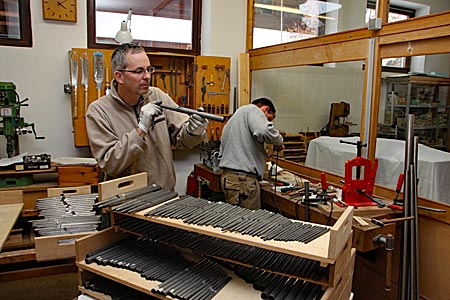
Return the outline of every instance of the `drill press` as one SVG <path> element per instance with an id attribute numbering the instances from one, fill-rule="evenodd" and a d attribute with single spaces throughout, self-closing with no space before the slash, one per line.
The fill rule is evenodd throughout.
<path id="1" fill-rule="evenodd" d="M 20 108 L 29 105 L 24 102 L 28 101 L 28 97 L 21 101 L 16 91 L 16 86 L 11 82 L 0 82 L 0 135 L 5 135 L 7 146 L 7 154 L 9 158 L 17 155 L 20 153 L 19 148 L 19 136 L 29 133 L 33 133 L 36 139 L 43 139 L 46 137 L 38 137 L 35 130 L 34 123 L 26 123 L 23 117 L 20 116 Z M 26 129 L 31 127 L 31 130 Z"/>

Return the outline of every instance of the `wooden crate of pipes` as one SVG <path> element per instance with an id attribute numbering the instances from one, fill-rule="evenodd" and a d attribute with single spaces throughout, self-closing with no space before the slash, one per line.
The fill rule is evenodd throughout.
<path id="1" fill-rule="evenodd" d="M 258 299 L 262 297 L 289 296 L 298 299 L 308 295 L 317 299 L 349 299 L 354 266 L 355 250 L 351 248 L 352 231 L 351 227 L 353 211 L 349 207 L 332 227 L 289 219 L 279 214 L 265 210 L 254 211 L 219 202 L 213 202 L 185 195 L 181 196 L 152 184 L 138 187 L 132 176 L 110 182 L 112 191 L 131 183 L 134 188 L 117 194 L 109 192 L 108 181 L 99 185 L 99 206 L 111 213 L 111 228 L 76 240 L 76 258 L 80 273 L 80 291 L 92 295 L 99 293 L 111 295 L 112 291 L 97 287 L 95 283 L 100 280 L 102 286 L 110 284 L 113 291 L 122 285 L 135 291 L 163 299 Z M 109 197 L 100 196 L 101 191 Z"/>
<path id="2" fill-rule="evenodd" d="M 38 211 L 38 218 L 30 221 L 35 235 L 34 241 L 37 261 L 44 261 L 71 258 L 75 257 L 75 239 L 82 237 L 97 231 L 101 223 L 101 216 L 96 212 L 94 204 L 97 203 L 98 193 L 91 193 L 91 186 L 76 186 L 78 187 L 54 188 L 49 188 L 47 192 L 48 197 L 36 200 L 36 207 Z"/>

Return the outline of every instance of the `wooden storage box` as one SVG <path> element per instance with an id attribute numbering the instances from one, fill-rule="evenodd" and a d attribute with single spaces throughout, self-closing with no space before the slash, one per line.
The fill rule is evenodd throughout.
<path id="1" fill-rule="evenodd" d="M 95 263 L 90 264 L 86 264 L 84 260 L 87 254 L 94 251 L 111 244 L 126 237 L 124 233 L 118 232 L 112 227 L 107 229 L 76 240 L 76 263 L 80 271 L 80 284 L 79 289 L 81 292 L 90 293 L 81 286 L 84 281 L 95 276 L 101 276 L 158 298 L 163 299 L 169 299 L 151 292 L 151 289 L 159 284 L 159 282 L 146 280 L 137 273 L 123 269 L 116 268 L 109 266 L 102 266 Z M 349 251 L 350 253 L 346 262 L 342 267 L 340 274 L 336 280 L 337 283 L 335 287 L 328 287 L 322 297 L 322 300 L 348 300 L 350 296 L 351 287 L 356 250 L 354 248 Z M 254 290 L 251 284 L 244 282 L 241 278 L 233 277 L 231 281 L 216 295 L 212 298 L 215 300 L 227 300 L 231 299 L 242 300 L 261 299 L 261 292 Z"/>
<path id="2" fill-rule="evenodd" d="M 83 185 L 95 185 L 99 184 L 100 170 L 98 166 L 58 166 L 58 185 L 61 187 L 67 187 Z"/>
<path id="3" fill-rule="evenodd" d="M 201 226 L 184 223 L 180 220 L 145 216 L 146 212 L 155 207 L 132 214 L 111 211 L 111 219 L 130 218 L 136 218 L 142 221 L 158 223 L 166 226 L 178 228 L 222 239 L 279 252 L 319 261 L 322 267 L 328 266 L 330 271 L 329 280 L 313 281 L 321 285 L 325 292 L 321 299 L 349 299 L 350 295 L 356 249 L 351 249 L 352 233 L 352 220 L 353 212 L 352 208 L 347 208 L 326 234 L 307 244 L 296 242 L 264 241 L 257 237 L 246 236 L 233 232 L 225 232 L 211 226 Z M 152 294 L 151 289 L 160 283 L 142 278 L 138 273 L 109 266 L 103 266 L 93 263 L 87 265 L 84 261 L 86 254 L 112 244 L 118 240 L 125 238 L 126 234 L 121 232 L 123 228 L 113 227 L 97 233 L 76 240 L 76 258 L 80 273 L 80 285 L 79 290 L 89 294 L 89 292 L 81 286 L 84 281 L 96 276 L 104 277 L 145 293 L 163 299 L 168 299 L 161 296 Z M 145 185 L 139 177 L 145 177 L 142 173 L 99 184 L 99 199 L 104 200 L 119 194 L 134 190 Z M 234 277 L 213 299 L 261 299 L 261 292 L 254 290 L 251 284 L 245 283 L 242 279 Z"/>
<path id="4" fill-rule="evenodd" d="M 62 259 L 71 258 L 75 258 L 75 240 L 90 234 L 94 232 L 83 232 L 83 233 L 59 235 L 55 236 L 49 236 L 35 237 L 34 241 L 37 261 L 44 261 Z M 87 194 L 91 193 L 91 186 L 76 186 L 78 187 L 58 188 L 51 188 L 47 189 L 47 196 L 52 197 L 57 196 L 62 194 L 66 195 L 83 194 Z"/>
<path id="5" fill-rule="evenodd" d="M 352 234 L 347 239 L 347 241 L 343 247 L 335 260 L 331 263 L 319 260 L 322 267 L 327 266 L 329 270 L 328 275 L 328 280 L 325 278 L 315 280 L 303 278 L 309 281 L 320 284 L 324 287 L 335 287 L 339 285 L 339 282 L 351 256 L 352 244 Z M 256 247 L 268 249 L 273 241 L 266 241 L 260 244 L 253 244 L 247 241 L 256 239 L 247 235 L 233 234 L 236 236 L 240 236 L 240 243 L 245 244 L 251 244 Z M 111 218 L 119 222 L 129 218 L 135 218 L 134 214 L 126 214 L 113 211 Z M 133 232 L 125 228 L 115 225 L 116 231 L 123 232 L 127 232 L 137 236 L 142 236 L 142 233 L 138 232 Z M 286 249 L 279 248 L 276 252 L 286 253 L 292 246 L 289 245 L 290 242 L 281 242 L 285 244 Z M 225 260 L 238 265 L 245 265 L 240 262 L 229 259 Z M 307 257 L 297 252 L 294 256 Z M 200 233 L 206 233 L 198 230 L 192 230 L 193 232 Z M 223 237 L 218 233 L 214 237 L 221 238 Z M 192 227 L 196 225 L 188 225 Z M 220 257 L 215 257 L 220 260 Z M 223 231 L 222 234 L 226 235 Z M 205 225 L 200 227 L 206 227 Z"/>
<path id="6" fill-rule="evenodd" d="M 210 226 L 202 226 L 184 223 L 183 220 L 158 217 L 145 216 L 146 213 L 158 207 L 158 206 L 132 214 L 132 216 L 153 222 L 198 233 L 248 245 L 297 256 L 320 261 L 323 266 L 327 264 L 334 264 L 336 260 L 348 243 L 349 238 L 351 238 L 352 234 L 353 207 L 346 208 L 339 218 L 326 234 L 324 234 L 307 244 L 297 242 L 269 241 L 265 241 L 258 237 L 253 237 L 233 232 L 225 232 L 221 229 Z M 314 224 L 317 225 L 327 227 L 324 225 Z"/>
<path id="7" fill-rule="evenodd" d="M 93 232 L 85 232 L 87 233 L 67 234 L 68 235 L 49 236 L 37 237 L 34 239 L 36 255 L 36 261 L 45 261 L 62 259 L 71 258 L 75 257 L 75 240 L 82 237 L 87 236 Z"/>

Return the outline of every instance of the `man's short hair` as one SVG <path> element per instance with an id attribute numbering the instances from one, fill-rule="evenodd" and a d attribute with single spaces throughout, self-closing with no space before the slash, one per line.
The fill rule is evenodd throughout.
<path id="1" fill-rule="evenodd" d="M 266 98 L 259 98 L 254 100 L 253 99 L 252 104 L 253 104 L 259 107 L 266 106 L 268 106 L 270 110 L 274 113 L 276 113 L 276 109 L 272 101 Z"/>
<path id="2" fill-rule="evenodd" d="M 137 44 L 131 43 L 126 43 L 118 46 L 113 52 L 111 59 L 112 70 L 113 72 L 117 70 L 126 69 L 127 66 L 126 55 L 129 52 L 136 53 L 145 52 L 145 49 L 141 46 Z"/>

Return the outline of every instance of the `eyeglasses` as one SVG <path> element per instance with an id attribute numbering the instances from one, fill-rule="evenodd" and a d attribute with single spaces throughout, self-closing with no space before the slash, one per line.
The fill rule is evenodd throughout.
<path id="1" fill-rule="evenodd" d="M 134 70 L 128 70 L 124 69 L 120 70 L 117 71 L 123 72 L 127 72 L 134 73 L 140 75 L 141 75 L 145 72 L 149 72 L 147 73 L 152 74 L 156 71 L 155 67 L 151 66 L 146 67 L 148 68 L 138 68 Z"/>

